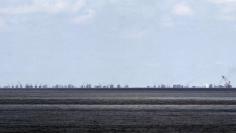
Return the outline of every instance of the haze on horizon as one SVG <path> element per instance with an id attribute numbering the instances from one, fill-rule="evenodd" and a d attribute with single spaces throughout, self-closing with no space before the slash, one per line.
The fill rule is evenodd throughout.
<path id="1" fill-rule="evenodd" d="M 225 75 L 231 80 L 233 85 L 236 86 L 236 64 L 235 60 L 236 38 L 236 0 L 19 0 L 0 0 L 0 85 L 5 84 L 30 83 L 41 84 L 39 83 L 52 84 L 73 84 L 78 85 L 87 83 L 96 84 L 127 84 L 135 86 L 139 86 L 157 84 L 173 84 L 175 83 L 201 85 L 212 83 L 218 84 L 221 80 L 221 75 Z"/>

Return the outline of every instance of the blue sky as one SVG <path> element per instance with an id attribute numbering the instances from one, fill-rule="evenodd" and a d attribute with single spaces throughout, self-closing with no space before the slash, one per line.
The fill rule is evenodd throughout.
<path id="1" fill-rule="evenodd" d="M 77 85 L 89 83 L 96 84 L 129 84 L 132 86 L 138 86 L 158 84 L 162 83 L 169 84 L 180 83 L 188 85 L 204 85 L 208 83 L 213 83 L 217 84 L 221 82 L 220 75 L 226 75 L 236 86 L 236 63 L 234 59 L 236 56 L 235 52 L 236 48 L 236 0 L 19 0 L 0 0 L 0 84 L 32 83 L 37 84 L 43 83 L 50 84 L 67 84 L 69 83 Z"/>

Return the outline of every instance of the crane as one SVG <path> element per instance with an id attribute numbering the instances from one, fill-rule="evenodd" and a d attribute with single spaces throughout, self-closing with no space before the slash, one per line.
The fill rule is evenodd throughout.
<path id="1" fill-rule="evenodd" d="M 225 82 L 225 86 L 224 84 L 225 88 L 232 88 L 231 81 L 230 81 L 225 77 L 227 76 L 222 76 L 222 78 Z"/>

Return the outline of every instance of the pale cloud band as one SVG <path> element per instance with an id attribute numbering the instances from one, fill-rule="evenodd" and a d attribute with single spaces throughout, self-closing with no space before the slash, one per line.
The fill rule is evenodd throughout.
<path id="1" fill-rule="evenodd" d="M 226 5 L 229 4 L 236 4 L 236 0 L 208 0 L 213 3 Z"/>
<path id="2" fill-rule="evenodd" d="M 219 15 L 221 19 L 229 21 L 235 21 L 236 19 L 236 0 L 209 0 L 209 2 L 217 6 L 218 6 L 219 10 L 220 8 L 220 13 Z"/>
<path id="3" fill-rule="evenodd" d="M 174 5 L 173 9 L 173 13 L 178 16 L 189 16 L 193 15 L 193 10 L 191 6 L 185 3 L 176 3 L 178 4 Z"/>
<path id="4" fill-rule="evenodd" d="M 87 11 L 84 15 L 78 16 L 73 18 L 73 22 L 79 24 L 83 24 L 87 22 L 89 20 L 93 18 L 96 14 L 96 12 L 94 10 L 91 9 L 87 10 Z"/>
<path id="5" fill-rule="evenodd" d="M 15 2 L 18 4 L 11 4 L 15 1 L 13 0 L 5 5 L 0 6 L 0 27 L 3 27 L 8 19 L 12 16 L 21 16 L 33 14 L 47 14 L 51 15 L 66 14 L 70 17 L 67 19 L 74 23 L 79 24 L 84 24 L 88 21 L 93 19 L 97 15 L 96 10 L 91 7 L 87 4 L 89 0 L 27 0 L 29 1 L 22 0 L 22 2 Z M 164 12 L 160 12 L 164 18 L 160 18 L 160 20 L 165 20 L 166 24 L 164 25 L 173 25 L 174 23 L 172 19 L 173 16 L 182 17 L 193 17 L 198 15 L 198 11 L 192 7 L 196 4 L 200 5 L 204 3 L 201 0 L 192 2 L 190 2 L 187 0 L 167 0 L 162 3 L 170 3 L 162 5 L 171 10 Z M 207 0 L 207 4 L 218 6 L 219 10 L 219 15 L 218 15 L 221 19 L 234 21 L 236 18 L 236 0 Z M 138 3 L 141 1 L 131 0 L 133 1 L 124 0 L 120 1 L 114 0 L 101 0 L 97 1 L 89 1 L 94 4 L 96 8 L 96 2 L 98 6 L 99 3 L 112 4 L 116 6 L 126 5 L 134 5 L 131 3 Z M 147 12 L 147 14 L 151 14 L 151 12 Z M 159 14 L 156 11 L 155 14 Z M 145 6 L 144 4 L 140 6 Z M 158 3 L 161 4 L 162 2 Z M 152 16 L 155 17 L 157 16 Z"/>
<path id="6" fill-rule="evenodd" d="M 22 1 L 22 3 L 21 4 L 11 5 L 7 5 L 3 7 L 0 7 L 0 20 L 1 20 L 0 24 L 0 28 L 4 26 L 8 19 L 15 16 L 22 16 L 36 14 L 46 14 L 53 15 L 64 14 L 68 14 L 68 16 L 72 16 L 72 18 L 68 18 L 73 22 L 78 23 L 86 22 L 85 21 L 91 18 L 95 15 L 94 11 L 91 9 L 86 9 L 87 0 L 31 0 L 26 2 Z M 84 10 L 85 14 L 81 14 L 81 13 L 84 7 L 85 8 Z"/>
<path id="7" fill-rule="evenodd" d="M 82 7 L 86 5 L 86 1 L 84 0 L 78 0 L 74 1 L 66 0 L 31 0 L 31 1 L 27 3 L 23 3 L 15 6 L 4 7 L 0 8 L 0 14 L 5 15 L 15 15 L 22 14 L 41 13 L 48 13 L 53 14 L 65 12 L 72 13 L 78 12 Z"/>

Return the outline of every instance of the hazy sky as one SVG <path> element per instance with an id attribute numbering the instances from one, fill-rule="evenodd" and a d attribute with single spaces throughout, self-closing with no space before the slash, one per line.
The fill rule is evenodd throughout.
<path id="1" fill-rule="evenodd" d="M 135 86 L 158 84 L 163 83 L 168 84 L 179 83 L 192 85 L 193 84 L 220 83 L 221 79 L 221 75 L 226 75 L 236 86 L 236 63 L 235 59 L 236 55 L 236 0 L 0 0 L 0 84 L 34 83 L 38 83 L 54 84 L 58 83 L 63 84 L 71 83 L 76 85 L 88 83 L 97 84 L 108 84 L 112 83 L 129 84 Z"/>

